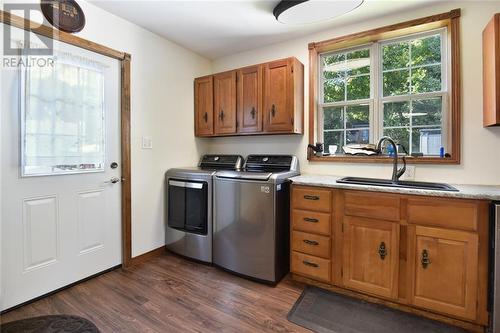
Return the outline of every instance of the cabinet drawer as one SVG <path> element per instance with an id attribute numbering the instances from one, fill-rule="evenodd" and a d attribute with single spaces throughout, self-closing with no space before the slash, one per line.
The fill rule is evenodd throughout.
<path id="1" fill-rule="evenodd" d="M 328 259 L 332 258 L 331 257 L 331 244 L 330 237 L 316 235 L 297 231 L 292 231 L 292 250 Z"/>
<path id="2" fill-rule="evenodd" d="M 332 194 L 330 190 L 311 188 L 298 187 L 294 187 L 293 190 L 292 203 L 292 207 L 294 208 L 317 211 L 324 212 L 331 212 Z"/>
<path id="3" fill-rule="evenodd" d="M 327 213 L 322 213 L 307 211 L 297 210 L 293 210 L 292 219 L 292 229 L 295 230 L 314 233 L 326 235 L 330 236 L 331 232 L 330 223 L 331 219 L 331 215 Z"/>
<path id="4" fill-rule="evenodd" d="M 407 202 L 407 217 L 408 223 L 429 226 L 442 226 L 448 228 L 477 231 L 479 203 L 467 200 L 458 200 L 435 198 L 409 198 Z"/>
<path id="5" fill-rule="evenodd" d="M 365 192 L 345 191 L 345 204 L 344 211 L 345 215 L 392 221 L 400 221 L 400 197 L 396 195 L 381 193 L 369 193 Z"/>
<path id="6" fill-rule="evenodd" d="M 320 280 L 326 282 L 330 282 L 331 262 L 330 260 L 320 258 L 292 251 L 291 268 L 292 272 L 298 274 L 303 275 L 309 277 L 313 279 Z"/>

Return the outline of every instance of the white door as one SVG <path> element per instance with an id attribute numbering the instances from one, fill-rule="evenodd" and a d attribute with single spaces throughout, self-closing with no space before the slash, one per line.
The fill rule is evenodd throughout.
<path id="1" fill-rule="evenodd" d="M 55 42 L 54 51 L 56 58 L 53 66 L 33 67 L 22 70 L 2 69 L 1 123 L 2 234 L 2 296 L 1 309 L 5 310 L 92 275 L 121 264 L 121 184 L 110 182 L 113 178 L 120 180 L 121 161 L 120 154 L 120 63 L 116 60 L 60 42 Z"/>

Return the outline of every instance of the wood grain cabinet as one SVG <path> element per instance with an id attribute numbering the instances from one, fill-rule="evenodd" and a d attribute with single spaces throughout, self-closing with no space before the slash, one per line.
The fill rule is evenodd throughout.
<path id="1" fill-rule="evenodd" d="M 214 119 L 214 134 L 232 134 L 236 133 L 236 72 L 234 71 L 227 72 L 214 75 Z"/>
<path id="2" fill-rule="evenodd" d="M 473 233 L 439 228 L 433 228 L 417 226 L 412 228 L 410 240 L 413 250 L 410 256 L 410 269 L 412 280 L 412 288 L 411 301 L 414 305 L 439 312 L 474 320 L 478 314 L 476 309 L 477 301 L 478 269 L 478 235 Z"/>
<path id="3" fill-rule="evenodd" d="M 487 25 L 483 32 L 483 122 L 484 126 L 500 126 L 500 13 L 496 13 Z"/>
<path id="4" fill-rule="evenodd" d="M 459 326 L 471 331 L 483 332 L 488 323 L 487 297 L 488 293 L 489 221 L 488 212 L 490 201 L 436 197 L 325 188 L 312 186 L 292 185 L 291 200 L 291 271 L 294 279 L 355 297 L 389 306 Z"/>
<path id="5" fill-rule="evenodd" d="M 345 217 L 343 224 L 343 243 L 344 247 L 343 254 L 343 282 L 346 287 L 376 295 L 383 296 L 389 298 L 396 298 L 397 294 L 397 281 L 399 250 L 398 236 L 399 228 L 398 224 L 386 221 L 361 218 Z"/>
<path id="6" fill-rule="evenodd" d="M 214 131 L 213 124 L 213 76 L 205 76 L 207 77 L 196 78 L 194 84 L 194 94 L 195 98 L 194 102 L 195 112 L 195 133 L 199 136 L 208 136 L 213 135 Z"/>
<path id="7" fill-rule="evenodd" d="M 237 72 L 237 78 L 238 128 L 238 133 L 257 133 L 262 131 L 263 105 L 263 65 L 257 65 L 240 69 Z"/>
<path id="8" fill-rule="evenodd" d="M 217 136 L 254 135 L 265 134 L 303 134 L 303 101 L 304 95 L 303 74 L 303 65 L 296 58 L 289 58 L 242 68 L 201 78 L 195 79 L 195 136 Z M 209 113 L 210 101 L 207 95 L 212 90 L 213 112 Z M 209 88 L 210 79 L 214 87 Z"/>
<path id="9" fill-rule="evenodd" d="M 302 127 L 301 111 L 303 108 L 303 95 L 298 92 L 303 89 L 303 84 L 300 79 L 303 75 L 302 65 L 294 58 L 281 60 L 272 62 L 265 64 L 265 101 L 264 128 L 266 132 L 300 132 Z"/>

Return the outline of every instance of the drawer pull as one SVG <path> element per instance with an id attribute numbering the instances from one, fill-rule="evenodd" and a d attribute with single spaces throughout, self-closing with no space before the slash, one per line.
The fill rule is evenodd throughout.
<path id="1" fill-rule="evenodd" d="M 431 265 L 431 260 L 430 260 L 428 251 L 425 248 L 422 252 L 421 262 L 423 269 L 425 269 L 427 268 L 430 263 Z"/>
<path id="2" fill-rule="evenodd" d="M 305 265 L 317 268 L 318 266 L 319 268 L 319 265 L 315 263 L 307 261 L 308 260 L 304 260 L 303 263 Z"/>
<path id="3" fill-rule="evenodd" d="M 378 252 L 381 259 L 384 260 L 387 255 L 387 251 L 385 242 L 381 242 L 381 244 L 380 244 Z"/>
<path id="4" fill-rule="evenodd" d="M 316 201 L 320 199 L 319 196 L 309 195 L 304 195 L 304 199 L 308 200 L 312 200 Z"/>
<path id="5" fill-rule="evenodd" d="M 318 219 L 305 217 L 302 219 L 306 222 L 314 223 L 318 223 L 319 221 Z"/>
<path id="6" fill-rule="evenodd" d="M 304 238 L 303 242 L 309 245 L 318 245 L 320 244 L 316 241 L 305 239 Z"/>

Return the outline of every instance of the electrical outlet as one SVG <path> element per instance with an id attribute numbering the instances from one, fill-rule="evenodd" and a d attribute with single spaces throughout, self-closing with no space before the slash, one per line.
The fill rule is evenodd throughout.
<path id="1" fill-rule="evenodd" d="M 415 178 L 415 166 L 407 166 L 406 169 L 405 173 L 402 175 L 401 179 L 406 180 L 414 180 Z"/>

